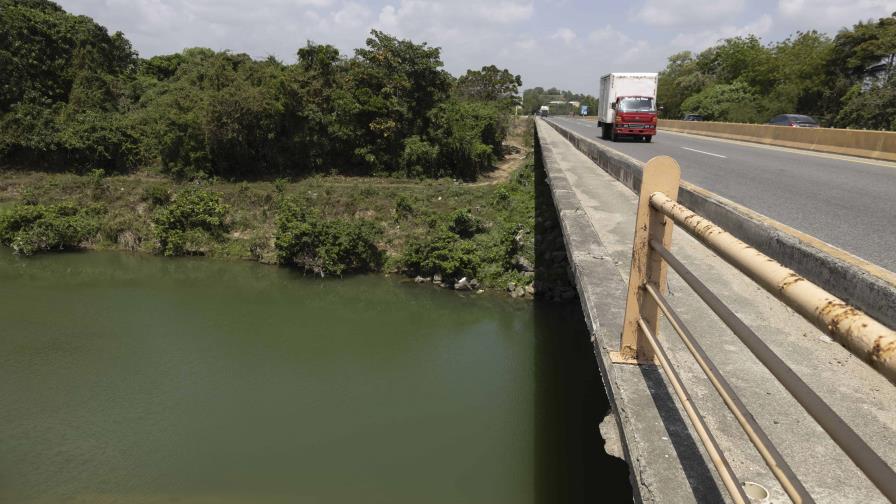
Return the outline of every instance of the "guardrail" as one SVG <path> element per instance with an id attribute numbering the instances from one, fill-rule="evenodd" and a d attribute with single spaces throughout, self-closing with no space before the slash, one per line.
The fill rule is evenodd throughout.
<path id="1" fill-rule="evenodd" d="M 896 132 L 826 128 L 803 128 L 756 124 L 669 120 L 658 120 L 658 127 L 666 130 L 787 147 L 830 153 L 864 157 L 883 160 L 896 161 Z"/>
<path id="2" fill-rule="evenodd" d="M 857 258 L 841 250 L 683 180 L 679 189 L 678 200 L 696 213 L 723 227 L 734 236 L 854 306 L 891 328 L 896 328 L 896 274 Z M 640 191 L 643 163 L 565 128 L 549 120 L 550 125 L 601 168 L 636 193 Z"/>
<path id="3" fill-rule="evenodd" d="M 896 383 L 896 333 L 797 274 L 739 240 L 723 229 L 677 202 L 680 180 L 680 168 L 674 159 L 661 155 L 645 164 L 641 183 L 625 312 L 619 352 L 612 354 L 614 362 L 633 364 L 653 363 L 655 358 L 665 373 L 734 502 L 746 504 L 750 501 L 683 384 L 657 337 L 660 313 L 665 316 L 723 400 L 784 490 L 794 503 L 815 502 L 759 425 L 665 298 L 667 266 L 672 268 L 734 333 L 868 478 L 892 502 L 896 502 L 896 473 L 781 359 L 753 331 L 670 252 L 673 227 L 677 225 L 820 329 L 833 336 L 856 355 L 874 367 L 892 381 Z"/>

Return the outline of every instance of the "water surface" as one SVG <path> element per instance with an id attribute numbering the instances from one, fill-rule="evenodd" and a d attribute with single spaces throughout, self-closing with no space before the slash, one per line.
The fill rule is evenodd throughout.
<path id="1" fill-rule="evenodd" d="M 525 503 L 586 502 L 607 473 L 596 427 L 606 408 L 578 307 L 547 306 L 490 295 L 464 295 L 377 276 L 332 280 L 305 278 L 293 271 L 254 264 L 190 259 L 168 259 L 112 253 L 78 253 L 19 258 L 0 248 L 0 502 L 108 502 Z"/>

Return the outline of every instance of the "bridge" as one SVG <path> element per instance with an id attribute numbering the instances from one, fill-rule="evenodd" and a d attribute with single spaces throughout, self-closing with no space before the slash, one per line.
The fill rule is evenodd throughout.
<path id="1" fill-rule="evenodd" d="M 568 258 L 612 410 L 600 426 L 608 452 L 627 461 L 636 501 L 653 503 L 720 502 L 738 501 L 720 468 L 726 465 L 751 502 L 790 502 L 794 488 L 784 488 L 702 370 L 672 326 L 662 317 L 656 337 L 676 375 L 672 377 L 657 364 L 630 365 L 616 357 L 624 324 L 634 234 L 643 170 L 641 160 L 659 153 L 654 144 L 608 145 L 600 141 L 593 125 L 566 119 L 537 121 L 538 172 L 547 185 L 562 228 Z M 882 374 L 744 275 L 681 229 L 674 231 L 671 251 L 753 330 L 761 340 L 877 454 L 887 471 L 896 466 L 896 387 Z M 724 376 L 754 421 L 787 464 L 809 497 L 802 502 L 891 502 L 858 466 L 676 272 L 668 271 L 668 299 L 720 374 Z M 683 183 L 677 200 L 733 233 L 736 237 L 892 328 L 896 320 L 896 282 L 890 272 L 696 185 Z M 727 463 L 719 465 L 718 453 L 705 447 L 706 430 Z M 682 169 L 686 181 L 695 170 L 683 156 Z M 689 391 L 688 408 L 678 399 L 679 386 Z M 700 412 L 704 425 L 695 427 L 691 406 Z M 807 156 L 795 170 L 804 170 L 816 160 Z M 648 153 L 631 151 L 637 146 L 653 149 Z M 881 174 L 892 184 L 896 174 Z"/>

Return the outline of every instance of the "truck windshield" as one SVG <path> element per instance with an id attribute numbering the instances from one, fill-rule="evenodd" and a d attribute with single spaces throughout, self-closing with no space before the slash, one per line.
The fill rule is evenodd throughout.
<path id="1" fill-rule="evenodd" d="M 654 112 L 656 111 L 653 98 L 633 97 L 635 98 L 624 98 L 620 100 L 619 109 L 623 112 Z"/>

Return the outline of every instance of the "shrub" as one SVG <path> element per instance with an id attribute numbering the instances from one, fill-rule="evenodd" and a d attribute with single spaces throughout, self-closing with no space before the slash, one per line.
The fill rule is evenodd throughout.
<path id="1" fill-rule="evenodd" d="M 273 183 L 275 191 L 279 194 L 284 193 L 287 185 L 289 181 L 285 178 L 276 178 Z"/>
<path id="2" fill-rule="evenodd" d="M 414 215 L 418 212 L 413 202 L 408 196 L 404 195 L 400 195 L 396 200 L 395 208 L 396 214 L 400 217 L 409 217 Z"/>
<path id="3" fill-rule="evenodd" d="M 70 203 L 50 206 L 36 205 L 17 205 L 11 211 L 0 216 L 0 243 L 11 247 L 16 253 L 31 255 L 43 251 L 72 249 L 79 246 L 97 232 L 97 225 L 89 209 L 78 208 Z"/>
<path id="4" fill-rule="evenodd" d="M 279 263 L 295 265 L 320 276 L 370 271 L 378 270 L 383 260 L 383 253 L 376 244 L 381 235 L 381 230 L 375 223 L 363 220 L 350 221 L 339 219 L 325 219 L 315 210 L 307 210 L 294 200 L 286 200 L 281 205 L 277 221 L 275 244 Z"/>
<path id="5" fill-rule="evenodd" d="M 506 135 L 506 129 L 502 125 L 506 122 L 502 114 L 488 104 L 448 101 L 435 109 L 431 115 L 432 124 L 431 141 L 438 149 L 438 169 L 433 171 L 432 176 L 436 177 L 449 175 L 469 181 L 474 180 L 483 172 L 491 168 L 496 160 L 499 152 L 501 142 Z"/>
<path id="6" fill-rule="evenodd" d="M 448 219 L 448 229 L 455 234 L 463 238 L 470 238 L 484 230 L 484 226 L 481 220 L 473 215 L 468 209 L 459 209 L 452 213 Z"/>
<path id="7" fill-rule="evenodd" d="M 417 136 L 413 136 L 405 140 L 404 144 L 404 148 L 399 161 L 400 166 L 405 176 L 419 178 L 437 176 L 439 172 L 438 168 L 439 154 L 439 149 L 435 146 Z"/>
<path id="8" fill-rule="evenodd" d="M 167 205 L 171 200 L 171 193 L 167 186 L 161 185 L 151 185 L 144 188 L 141 195 L 141 200 L 157 207 Z"/>
<path id="9" fill-rule="evenodd" d="M 494 204 L 497 206 L 505 206 L 507 202 L 511 199 L 511 195 L 509 191 L 504 187 L 500 187 L 495 191 L 494 200 Z"/>
<path id="10" fill-rule="evenodd" d="M 167 256 L 203 253 L 209 243 L 221 241 L 228 228 L 226 221 L 229 208 L 221 202 L 221 195 L 200 188 L 192 187 L 177 194 L 169 204 L 159 209 L 154 216 L 153 221 L 161 252 Z"/>
<path id="11" fill-rule="evenodd" d="M 447 279 L 457 279 L 463 277 L 474 277 L 478 270 L 478 264 L 476 248 L 470 241 L 464 240 L 446 229 L 440 229 L 430 235 L 426 235 L 410 241 L 407 245 L 400 261 L 401 265 L 409 274 L 429 276 L 438 273 L 442 275 Z"/>

